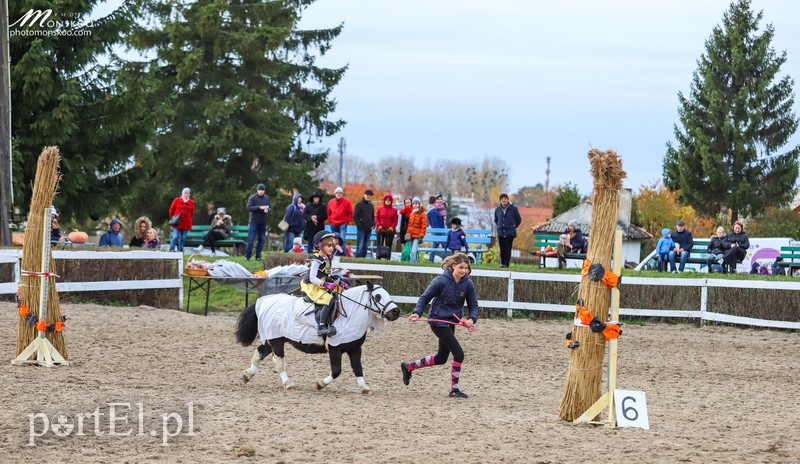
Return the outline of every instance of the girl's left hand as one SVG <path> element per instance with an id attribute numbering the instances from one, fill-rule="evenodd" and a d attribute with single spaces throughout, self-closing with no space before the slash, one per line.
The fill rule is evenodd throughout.
<path id="1" fill-rule="evenodd" d="M 472 328 L 474 326 L 473 321 L 469 318 L 467 318 L 462 320 L 464 326 L 468 329 Z"/>

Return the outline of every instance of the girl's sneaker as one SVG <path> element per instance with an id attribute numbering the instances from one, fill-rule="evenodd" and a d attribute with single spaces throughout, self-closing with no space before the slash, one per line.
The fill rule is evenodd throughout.
<path id="1" fill-rule="evenodd" d="M 403 383 L 407 386 L 409 385 L 412 374 L 412 372 L 408 370 L 407 365 L 407 363 L 403 362 L 401 362 L 401 369 L 403 376 Z"/>
<path id="2" fill-rule="evenodd" d="M 468 395 L 462 392 L 458 389 L 450 390 L 449 397 L 458 398 L 468 398 Z"/>

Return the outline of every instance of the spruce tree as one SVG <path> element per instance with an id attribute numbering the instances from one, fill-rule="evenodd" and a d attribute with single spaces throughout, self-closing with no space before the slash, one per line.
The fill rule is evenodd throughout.
<path id="1" fill-rule="evenodd" d="M 340 33 L 342 26 L 318 30 L 298 30 L 301 12 L 314 0 L 230 1 L 199 0 L 153 3 L 151 23 L 134 33 L 131 42 L 134 47 L 154 56 L 141 70 L 153 74 L 160 83 L 151 103 L 168 107 L 169 115 L 159 122 L 146 164 L 147 178 L 130 199 L 131 210 L 153 209 L 153 199 L 162 206 L 150 215 L 157 222 L 166 218 L 169 201 L 180 194 L 182 187 L 190 187 L 199 210 L 204 210 L 207 203 L 226 207 L 236 223 L 247 223 L 245 201 L 259 182 L 264 182 L 272 199 L 274 223 L 282 219 L 283 209 L 290 201 L 291 189 L 297 189 L 308 198 L 319 185 L 309 174 L 327 154 L 312 154 L 308 145 L 319 137 L 334 135 L 344 125 L 342 121 L 327 119 L 336 106 L 330 94 L 343 75 L 345 68 L 329 69 L 317 66 L 315 61 L 330 48 L 331 41 Z M 206 221 L 205 213 L 194 216 L 196 221 Z"/>
<path id="2" fill-rule="evenodd" d="M 780 67 L 786 60 L 786 51 L 777 55 L 771 45 L 774 34 L 773 25 L 767 25 L 761 33 L 758 28 L 764 13 L 753 14 L 748 0 L 736 0 L 723 16 L 722 25 L 714 28 L 693 75 L 688 98 L 678 93 L 680 125 L 675 126 L 676 146 L 668 142 L 663 175 L 666 186 L 679 192 L 679 200 L 705 215 L 714 216 L 730 208 L 732 221 L 771 206 L 785 205 L 793 198 L 798 174 L 798 157 L 800 146 L 789 147 L 784 153 L 780 151 L 797 129 L 798 119 L 791 110 L 794 103 L 793 80 L 790 76 L 779 76 Z"/>
<path id="3" fill-rule="evenodd" d="M 9 3 L 11 89 L 13 149 L 13 171 L 16 207 L 27 213 L 38 157 L 44 145 L 54 145 L 60 147 L 62 179 L 54 202 L 59 210 L 63 222 L 71 218 L 83 220 L 89 217 L 104 217 L 115 212 L 121 195 L 136 177 L 134 156 L 137 148 L 143 146 L 151 132 L 150 113 L 144 103 L 147 81 L 131 84 L 118 77 L 124 63 L 113 52 L 136 21 L 138 10 L 135 2 L 125 2 L 108 16 L 92 21 L 87 19 L 100 0 L 55 0 L 45 4 L 30 0 Z M 39 11 L 47 17 L 23 17 L 31 10 Z"/>
<path id="4" fill-rule="evenodd" d="M 553 201 L 553 218 L 577 206 L 581 203 L 581 197 L 577 186 L 569 182 L 559 188 L 556 196 Z"/>

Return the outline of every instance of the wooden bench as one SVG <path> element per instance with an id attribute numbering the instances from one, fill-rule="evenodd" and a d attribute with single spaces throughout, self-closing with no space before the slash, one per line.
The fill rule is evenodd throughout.
<path id="1" fill-rule="evenodd" d="M 546 258 L 557 258 L 556 248 L 560 240 L 560 234 L 535 234 L 533 240 L 535 249 L 528 252 L 531 254 L 540 257 L 540 267 L 546 267 Z M 585 253 L 570 253 L 565 253 L 565 258 L 569 259 L 583 260 L 587 257 Z"/>
<path id="2" fill-rule="evenodd" d="M 228 235 L 228 239 L 216 241 L 216 247 L 233 247 L 233 254 L 240 254 L 243 252 L 247 242 L 249 231 L 249 226 L 243 225 L 232 226 L 231 232 Z M 187 234 L 185 246 L 198 246 L 202 244 L 204 236 L 210 231 L 210 225 L 194 225 Z"/>
<path id="3" fill-rule="evenodd" d="M 482 263 L 482 254 L 488 251 L 488 247 L 492 242 L 492 230 L 488 229 L 464 229 L 467 244 L 470 246 L 469 254 L 473 254 L 476 263 Z M 419 241 L 422 243 L 437 243 L 442 244 L 438 247 L 418 247 L 417 253 L 438 253 L 443 252 L 447 255 L 448 251 L 445 247 L 447 240 L 449 228 L 434 228 L 430 227 L 426 229 L 426 235 Z"/>

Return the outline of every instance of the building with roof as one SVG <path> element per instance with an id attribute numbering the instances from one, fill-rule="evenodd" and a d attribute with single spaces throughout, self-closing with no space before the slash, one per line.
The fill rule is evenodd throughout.
<path id="1" fill-rule="evenodd" d="M 639 264 L 642 244 L 653 237 L 643 228 L 631 224 L 632 196 L 632 189 L 621 189 L 620 194 L 620 203 L 617 224 L 617 230 L 621 230 L 623 234 L 623 247 L 622 254 L 624 263 L 630 263 Z M 583 234 L 591 237 L 592 205 L 587 201 L 559 215 L 542 225 L 533 228 L 533 233 L 560 234 L 565 231 L 570 220 L 576 220 Z M 583 264 L 577 260 L 567 260 L 567 267 L 579 267 Z M 556 263 L 555 258 L 551 262 Z"/>

